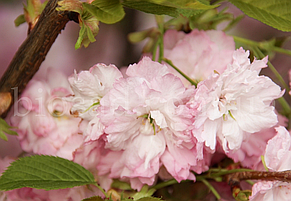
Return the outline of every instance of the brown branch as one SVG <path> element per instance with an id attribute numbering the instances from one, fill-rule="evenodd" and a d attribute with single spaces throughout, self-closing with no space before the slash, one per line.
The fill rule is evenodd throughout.
<path id="1" fill-rule="evenodd" d="M 242 191 L 240 184 L 240 181 L 245 180 L 257 180 L 276 181 L 291 182 L 291 170 L 287 170 L 289 171 L 275 172 L 253 171 L 238 172 L 229 174 L 225 176 L 225 180 L 231 188 L 232 193 L 235 198 L 239 196 L 246 196 L 247 194 L 246 195 L 247 192 Z"/>
<path id="2" fill-rule="evenodd" d="M 242 180 L 259 180 L 276 181 L 291 182 L 291 170 L 286 170 L 288 171 L 276 172 L 271 172 L 257 171 L 239 172 L 234 173 L 227 175 L 226 176 L 226 180 L 229 184 L 234 183 L 236 183 Z"/>
<path id="3" fill-rule="evenodd" d="M 45 8 L 40 16 L 38 21 L 26 39 L 19 48 L 11 62 L 8 68 L 2 77 L 0 81 L 0 100 L 4 100 L 4 95 L 6 98 L 5 100 L 10 100 L 10 102 L 4 101 L 0 101 L 0 116 L 4 118 L 12 105 L 14 97 L 13 93 L 14 91 L 12 88 L 18 87 L 18 95 L 22 92 L 27 84 L 34 75 L 38 70 L 41 64 L 44 60 L 48 52 L 58 35 L 65 26 L 68 21 L 70 20 L 68 14 L 70 13 L 66 11 L 56 11 L 58 0 L 50 0 L 47 4 Z"/>

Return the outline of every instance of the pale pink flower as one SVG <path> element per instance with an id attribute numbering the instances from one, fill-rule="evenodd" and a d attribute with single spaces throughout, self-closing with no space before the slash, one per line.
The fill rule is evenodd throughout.
<path id="1" fill-rule="evenodd" d="M 89 188 L 86 186 L 80 186 L 68 189 L 48 190 L 50 191 L 42 190 L 43 189 L 24 188 L 12 190 L 5 192 L 6 197 L 6 201 L 60 201 L 78 201 L 94 196 L 102 196 L 102 194 L 97 187 L 91 185 Z"/>
<path id="2" fill-rule="evenodd" d="M 194 30 L 188 34 L 174 30 L 168 30 L 164 36 L 164 57 L 172 61 L 174 65 L 180 69 L 184 73 L 192 79 L 196 81 L 200 81 L 205 79 L 215 71 L 221 73 L 225 70 L 227 66 L 232 60 L 232 54 L 235 49 L 235 45 L 234 41 L 232 37 L 226 35 L 224 32 L 215 30 L 204 31 Z M 181 78 L 184 84 L 189 85 L 190 83 L 178 73 L 170 67 L 172 72 Z"/>
<path id="3" fill-rule="evenodd" d="M 112 87 L 114 82 L 115 82 L 122 77 L 121 72 L 113 65 L 106 66 L 105 64 L 96 64 L 95 66 L 91 67 L 89 71 L 81 71 L 79 74 L 75 74 L 68 78 L 73 91 L 74 95 L 65 99 L 74 103 L 71 109 L 72 113 L 77 113 L 79 117 L 83 118 L 87 124 L 87 126 L 83 127 L 83 133 L 86 142 L 98 139 L 103 133 L 104 126 L 100 122 L 99 118 L 97 116 L 97 109 L 102 98 Z"/>
<path id="4" fill-rule="evenodd" d="M 1 157 L 0 159 L 0 177 L 2 174 L 10 164 L 10 163 L 14 161 L 14 159 L 8 156 L 4 157 L 3 160 Z"/>
<path id="5" fill-rule="evenodd" d="M 215 74 L 198 84 L 197 90 L 195 95 L 189 103 L 189 107 L 193 109 L 195 118 L 193 133 L 199 141 L 206 142 L 204 143 L 214 151 L 217 141 L 221 144 L 225 152 L 229 150 L 235 150 L 240 148 L 241 144 L 245 137 L 245 132 L 254 133 L 266 128 L 274 126 L 277 122 L 277 116 L 274 111 L 274 107 L 271 104 L 273 100 L 283 95 L 279 86 L 274 83 L 270 78 L 258 75 L 261 69 L 266 67 L 267 59 L 259 60 L 254 60 L 252 64 L 248 58 L 249 52 L 240 48 L 233 53 L 233 60 L 222 74 Z"/>
<path id="6" fill-rule="evenodd" d="M 11 124 L 16 127 L 18 127 L 17 131 L 19 135 L 18 138 L 20 142 L 21 146 L 24 151 L 39 154 L 54 155 L 66 158 L 72 160 L 72 152 L 82 144 L 82 136 L 78 134 L 78 126 L 81 119 L 70 116 L 70 110 L 71 104 L 61 99 L 71 93 L 67 79 L 63 74 L 55 69 L 50 68 L 47 73 L 47 78 L 44 80 L 38 80 L 32 79 L 27 86 L 20 99 L 20 100 L 15 103 L 13 114 L 11 118 Z"/>
<path id="7" fill-rule="evenodd" d="M 74 152 L 74 157 L 73 161 L 81 165 L 88 170 L 93 173 L 93 174 L 101 187 L 106 190 L 106 191 L 110 189 L 112 181 L 112 179 L 108 177 L 107 171 L 105 174 L 102 170 L 100 172 L 99 168 L 97 171 L 97 165 L 99 165 L 105 156 L 110 150 L 106 150 L 104 147 L 105 142 L 102 140 L 96 140 L 91 142 L 83 144 L 83 145 Z M 109 158 L 115 161 L 119 161 L 119 158 Z M 105 171 L 106 171 L 111 168 L 107 167 Z"/>
<path id="8" fill-rule="evenodd" d="M 276 127 L 277 135 L 270 140 L 269 140 L 266 148 L 265 157 L 266 166 L 271 170 L 276 171 L 280 171 L 291 170 L 291 137 L 289 132 L 282 126 L 278 126 L 280 127 Z"/>
<path id="9" fill-rule="evenodd" d="M 139 63 L 129 66 L 127 73 L 129 77 L 121 79 L 115 83 L 113 89 L 105 95 L 101 101 L 101 109 L 100 117 L 101 121 L 105 126 L 105 135 L 106 143 L 105 148 L 109 149 L 116 152 L 109 152 L 108 155 L 114 155 L 119 160 L 113 161 L 113 165 L 107 165 L 111 170 L 109 176 L 115 178 L 129 179 L 133 188 L 141 189 L 142 184 L 152 185 L 158 172 L 160 167 L 163 163 L 164 159 L 170 159 L 163 164 L 173 177 L 179 181 L 183 179 L 194 179 L 194 175 L 189 171 L 192 166 L 196 166 L 199 159 L 203 160 L 202 152 L 203 146 L 196 146 L 196 142 L 188 128 L 193 123 L 190 111 L 185 104 L 193 94 L 193 88 L 186 89 L 179 78 L 169 73 L 168 68 L 164 65 L 154 62 L 149 57 L 144 57 Z M 103 169 L 107 173 L 103 165 L 99 165 L 99 169 Z M 173 163 L 177 164 L 179 168 L 174 169 Z M 108 162 L 101 161 L 102 164 L 108 164 Z M 112 157 L 106 156 L 107 160 Z M 182 171 L 182 175 L 178 174 Z"/>
<path id="10" fill-rule="evenodd" d="M 266 165 L 270 170 L 277 171 L 283 171 L 291 169 L 291 165 L 290 161 L 291 157 L 291 138 L 290 133 L 282 126 L 276 127 L 277 135 L 270 140 L 268 142 L 266 149 L 265 156 L 264 154 Z M 267 200 L 274 201 L 280 200 L 285 201 L 290 200 L 291 192 L 291 184 L 286 182 L 276 181 L 260 181 L 253 185 L 252 191 L 252 195 L 250 198 L 251 201 Z"/>
<path id="11" fill-rule="evenodd" d="M 99 104 L 100 100 L 112 87 L 113 83 L 117 80 L 123 76 L 118 69 L 113 65 L 106 66 L 105 64 L 96 64 L 87 71 L 81 71 L 78 75 L 75 71 L 74 75 L 70 76 L 68 79 L 73 91 L 74 95 L 70 99 L 74 104 L 71 110 L 73 112 L 78 112 L 80 117 L 84 119 L 90 120 L 96 116 L 94 115 L 86 118 L 86 113 L 91 109 L 93 104 Z"/>
<path id="12" fill-rule="evenodd" d="M 249 198 L 250 201 L 288 201 L 290 200 L 291 192 L 291 184 L 286 182 L 276 181 L 262 181 L 254 184 L 252 188 L 252 194 Z"/>
<path id="13" fill-rule="evenodd" d="M 240 162 L 242 166 L 258 170 L 264 170 L 263 164 L 262 164 L 261 160 L 261 156 L 265 154 L 265 150 L 267 145 L 267 142 L 277 134 L 275 127 L 282 126 L 287 126 L 288 119 L 285 117 L 281 115 L 276 112 L 276 113 L 278 117 L 278 122 L 276 126 L 270 128 L 264 129 L 258 132 L 252 134 L 248 133 L 245 133 L 245 139 L 242 143 L 240 149 L 236 150 L 230 150 L 230 151 L 226 153 L 226 155 L 234 160 L 234 162 Z"/>

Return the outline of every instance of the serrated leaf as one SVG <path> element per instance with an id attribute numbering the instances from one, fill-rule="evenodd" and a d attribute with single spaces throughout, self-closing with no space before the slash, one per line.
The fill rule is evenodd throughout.
<path id="1" fill-rule="evenodd" d="M 291 1 L 289 0 L 235 0 L 227 0 L 230 2 L 240 9 L 247 15 L 260 21 L 266 24 L 282 31 L 291 31 Z"/>
<path id="2" fill-rule="evenodd" d="M 196 15 L 203 12 L 205 10 L 197 10 L 183 9 L 177 9 L 177 11 L 178 13 L 183 15 L 183 16 L 187 17 L 187 18 L 192 16 L 195 15 Z"/>
<path id="3" fill-rule="evenodd" d="M 151 2 L 143 1 L 125 1 L 124 0 L 123 5 L 129 8 L 139 10 L 143 12 L 152 14 L 161 15 L 168 15 L 173 17 L 177 17 L 178 15 L 177 9 L 173 7 L 156 4 Z"/>
<path id="4" fill-rule="evenodd" d="M 205 4 L 197 0 L 125 0 L 124 2 L 123 0 L 123 5 L 130 8 L 139 10 L 148 13 L 159 15 L 168 15 L 173 17 L 177 17 L 181 14 L 185 16 L 185 17 L 189 17 L 206 10 L 212 9 L 218 6 L 219 5 L 213 5 Z"/>
<path id="5" fill-rule="evenodd" d="M 205 10 L 212 9 L 218 6 L 219 5 L 210 5 L 209 2 L 202 1 L 196 0 L 168 0 L 164 1 L 156 0 L 150 0 L 153 2 L 160 2 L 164 5 L 172 5 L 173 7 L 185 9 L 201 10 Z"/>
<path id="6" fill-rule="evenodd" d="M 22 24 L 26 22 L 24 15 L 24 14 L 20 15 L 14 20 L 15 27 L 16 26 L 17 27 Z"/>
<path id="7" fill-rule="evenodd" d="M 125 13 L 121 4 L 119 1 L 120 0 L 96 0 L 91 3 L 92 4 L 84 3 L 83 2 L 83 7 L 89 12 L 93 15 L 100 21 L 107 24 L 112 24 L 122 20 L 125 15 Z"/>
<path id="8" fill-rule="evenodd" d="M 146 197 L 147 198 L 153 195 L 153 193 L 157 190 L 155 189 L 149 189 L 147 185 L 144 185 L 140 191 L 136 193 L 132 196 L 135 200 L 138 199 Z"/>
<path id="9" fill-rule="evenodd" d="M 11 163 L 7 170 L 4 172 L 0 178 L 0 190 L 11 190 L 26 187 L 49 190 L 56 189 L 61 189 L 90 184 L 96 183 L 94 177 L 91 172 L 90 172 L 80 165 L 66 159 L 58 157 L 43 155 L 37 155 L 21 158 Z"/>
<path id="10" fill-rule="evenodd" d="M 88 198 L 81 200 L 84 201 L 105 201 L 99 196 L 96 196 Z"/>
<path id="11" fill-rule="evenodd" d="M 6 137 L 5 133 L 11 135 L 18 135 L 17 132 L 16 132 L 12 130 L 9 129 L 14 128 L 14 127 L 9 126 L 4 119 L 0 118 L 0 138 L 1 138 L 6 141 L 8 140 L 7 135 Z"/>

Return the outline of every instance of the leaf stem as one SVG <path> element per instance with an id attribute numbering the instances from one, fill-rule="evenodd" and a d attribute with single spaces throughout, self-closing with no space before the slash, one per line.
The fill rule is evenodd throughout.
<path id="1" fill-rule="evenodd" d="M 163 57 L 164 53 L 164 46 L 163 42 L 164 30 L 164 17 L 161 15 L 155 15 L 155 17 L 159 30 L 160 33 L 158 42 L 159 46 L 159 55 L 158 62 L 160 62 L 161 63 L 164 56 Z"/>
<path id="2" fill-rule="evenodd" d="M 197 88 L 197 85 L 198 83 L 194 81 L 189 77 L 185 74 L 173 64 L 171 60 L 165 58 L 161 59 L 164 61 L 172 67 L 179 73 L 187 80 L 193 85 L 195 85 Z"/>
<path id="3" fill-rule="evenodd" d="M 268 61 L 268 65 L 270 69 L 274 74 L 278 80 L 286 90 L 288 93 L 290 90 L 288 86 L 282 77 L 278 72 L 275 67 L 271 64 L 272 63 Z"/>
<path id="4" fill-rule="evenodd" d="M 94 185 L 104 194 L 106 198 L 109 198 L 108 194 L 106 193 L 102 187 L 97 184 L 97 181 Z"/>
<path id="5" fill-rule="evenodd" d="M 221 198 L 221 197 L 214 187 L 205 179 L 203 179 L 199 180 L 204 183 L 215 196 L 217 199 L 218 200 L 222 199 Z M 198 182 L 198 179 L 197 180 Z"/>
<path id="6" fill-rule="evenodd" d="M 245 44 L 248 45 L 252 46 L 256 46 L 262 49 L 267 50 L 262 44 L 262 42 L 258 42 L 251 40 L 243 38 L 236 36 L 232 36 L 236 42 L 240 42 Z M 275 46 L 272 46 L 271 49 L 276 52 L 279 53 L 284 54 L 286 55 L 291 56 L 291 50 L 286 49 Z"/>
<path id="7" fill-rule="evenodd" d="M 157 190 L 171 185 L 179 183 L 176 181 L 178 180 L 172 179 L 167 181 L 166 181 L 158 184 L 150 188 L 151 189 L 156 189 Z"/>
<path id="8" fill-rule="evenodd" d="M 264 160 L 264 155 L 261 155 L 261 160 L 266 171 L 268 172 L 269 171 L 267 166 L 266 165 L 265 158 Z"/>
<path id="9" fill-rule="evenodd" d="M 286 55 L 291 56 L 291 50 L 286 49 L 274 46 L 273 49 L 275 52 L 281 53 Z"/>
<path id="10" fill-rule="evenodd" d="M 219 171 L 218 173 L 211 174 L 212 169 L 208 170 L 206 173 L 205 171 L 206 175 L 208 172 L 209 177 L 208 175 L 209 178 L 213 178 L 226 175 L 229 174 L 231 174 L 239 172 L 252 172 L 255 170 L 247 169 L 235 169 L 229 170 L 221 169 L 220 171 L 218 170 L 214 169 L 214 171 Z"/>
<path id="11" fill-rule="evenodd" d="M 152 61 L 155 61 L 156 60 L 156 56 L 158 44 L 159 40 L 158 42 L 159 38 L 155 43 L 153 48 L 152 57 Z"/>

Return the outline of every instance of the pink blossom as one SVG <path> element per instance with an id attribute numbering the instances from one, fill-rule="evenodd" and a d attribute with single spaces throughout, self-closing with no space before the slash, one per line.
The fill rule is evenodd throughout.
<path id="1" fill-rule="evenodd" d="M 10 163 L 14 161 L 14 159 L 7 156 L 6 157 L 2 159 L 1 157 L 0 160 L 0 177 L 2 174 L 10 164 Z"/>
<path id="2" fill-rule="evenodd" d="M 275 127 L 282 126 L 287 126 L 288 119 L 285 117 L 281 115 L 276 112 L 276 113 L 278 117 L 278 122 L 276 126 L 270 128 L 264 129 L 258 132 L 252 134 L 248 133 L 245 133 L 245 138 L 239 150 L 230 150 L 226 155 L 234 160 L 234 162 L 240 162 L 242 166 L 258 170 L 264 170 L 263 164 L 261 162 L 261 156 L 265 154 L 265 150 L 267 145 L 267 142 L 276 135 L 277 131 L 276 133 Z"/>
<path id="3" fill-rule="evenodd" d="M 144 57 L 139 63 L 129 66 L 127 73 L 129 77 L 118 80 L 110 91 L 100 100 L 101 108 L 100 118 L 105 127 L 105 135 L 106 143 L 105 148 L 114 151 L 107 154 L 114 155 L 117 160 L 111 162 L 106 166 L 111 169 L 107 173 L 104 165 L 109 163 L 102 160 L 99 169 L 103 169 L 111 178 L 120 178 L 130 180 L 132 187 L 140 189 L 143 184 L 152 185 L 162 163 L 172 176 L 179 181 L 183 179 L 194 179 L 194 175 L 189 171 L 191 167 L 197 165 L 197 161 L 203 158 L 202 154 L 203 146 L 196 146 L 196 142 L 188 128 L 193 123 L 190 111 L 185 104 L 193 94 L 193 88 L 186 89 L 179 78 L 169 73 L 168 68 L 164 65 L 154 62 L 149 57 Z M 178 165 L 180 169 L 172 167 L 174 163 Z M 105 160 L 109 160 L 111 157 L 107 156 Z"/>
<path id="4" fill-rule="evenodd" d="M 254 184 L 252 188 L 252 194 L 249 198 L 250 201 L 260 201 L 264 200 L 271 201 L 288 201 L 290 200 L 291 192 L 291 184 L 286 182 L 276 181 L 262 181 Z"/>
<path id="5" fill-rule="evenodd" d="M 265 157 L 266 166 L 270 169 L 274 171 L 281 171 L 290 170 L 291 168 L 291 138 L 290 133 L 282 126 L 276 127 L 277 135 L 270 140 L 269 140 L 266 148 Z"/>
<path id="6" fill-rule="evenodd" d="M 261 69 L 266 67 L 267 59 L 259 60 L 255 60 L 251 64 L 248 58 L 249 52 L 240 48 L 233 53 L 233 60 L 222 74 L 215 74 L 198 84 L 197 90 L 195 95 L 189 103 L 189 106 L 193 111 L 195 118 L 193 134 L 201 141 L 206 142 L 204 143 L 214 151 L 217 139 L 222 146 L 225 152 L 229 150 L 235 150 L 240 148 L 242 142 L 245 138 L 245 132 L 254 133 L 266 128 L 273 126 L 277 123 L 277 116 L 274 111 L 274 107 L 271 104 L 273 100 L 283 95 L 279 86 L 274 83 L 270 78 L 258 75 Z"/>
<path id="7" fill-rule="evenodd" d="M 81 187 L 76 187 L 68 189 L 62 189 L 46 191 L 47 190 L 28 188 L 24 188 L 12 190 L 5 192 L 6 200 L 4 201 L 59 201 L 57 200 L 65 201 L 79 201 L 84 199 L 87 198 L 98 195 L 101 196 L 101 192 L 94 186 L 90 186 L 89 188 L 86 186 L 79 186 Z"/>
<path id="8" fill-rule="evenodd" d="M 75 95 L 65 99 L 74 103 L 71 109 L 72 113 L 78 113 L 78 116 L 86 120 L 83 124 L 86 122 L 87 126 L 83 127 L 83 133 L 86 142 L 98 139 L 103 133 L 104 126 L 100 122 L 99 118 L 97 116 L 97 109 L 99 105 L 101 99 L 112 87 L 114 82 L 122 77 L 121 72 L 113 65 L 106 66 L 105 64 L 96 64 L 95 66 L 91 67 L 89 71 L 83 71 L 78 74 L 75 73 L 73 76 L 69 77 L 69 81 Z"/>
<path id="9" fill-rule="evenodd" d="M 164 54 L 165 58 L 170 59 L 173 63 L 178 68 L 192 79 L 198 81 L 204 80 L 215 71 L 221 73 L 225 70 L 227 66 L 232 60 L 232 54 L 235 49 L 235 45 L 234 41 L 232 37 L 226 35 L 224 32 L 215 30 L 204 31 L 194 30 L 188 34 L 174 30 L 168 30 L 164 36 Z M 189 85 L 189 82 L 178 73 L 170 67 L 172 72 L 181 78 L 184 84 Z"/>
<path id="10" fill-rule="evenodd" d="M 17 131 L 19 135 L 18 138 L 20 142 L 21 146 L 24 151 L 39 154 L 55 155 L 72 160 L 72 152 L 82 144 L 82 136 L 78 134 L 78 125 L 80 121 L 80 118 L 75 118 L 69 114 L 70 105 L 71 104 L 61 99 L 71 93 L 67 79 L 62 73 L 52 68 L 50 68 L 47 73 L 47 78 L 44 80 L 40 80 L 32 79 L 27 86 L 20 99 L 14 106 L 14 112 L 11 118 L 11 124 L 16 127 L 18 127 Z"/>
<path id="11" fill-rule="evenodd" d="M 266 166 L 271 170 L 276 171 L 283 171 L 291 169 L 291 165 L 290 161 L 291 157 L 291 138 L 290 133 L 282 126 L 276 127 L 277 135 L 270 140 L 269 140 L 267 145 L 264 157 L 265 157 Z M 280 200 L 284 201 L 290 200 L 290 194 L 291 187 L 290 183 L 278 181 L 260 181 L 253 185 L 252 191 L 252 195 L 250 198 L 251 201 L 268 200 Z"/>

